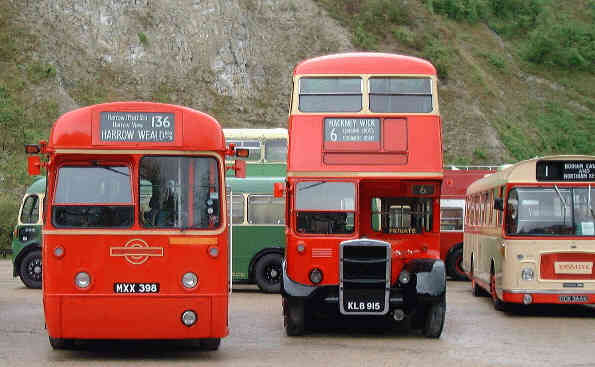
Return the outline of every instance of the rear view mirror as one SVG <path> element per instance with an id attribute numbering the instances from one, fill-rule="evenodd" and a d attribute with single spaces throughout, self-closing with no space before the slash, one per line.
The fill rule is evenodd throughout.
<path id="1" fill-rule="evenodd" d="M 503 211 L 503 199 L 501 198 L 495 198 L 494 201 L 494 209 L 501 211 Z"/>
<path id="2" fill-rule="evenodd" d="M 41 157 L 39 156 L 28 156 L 28 174 L 32 176 L 40 175 L 41 171 Z"/>

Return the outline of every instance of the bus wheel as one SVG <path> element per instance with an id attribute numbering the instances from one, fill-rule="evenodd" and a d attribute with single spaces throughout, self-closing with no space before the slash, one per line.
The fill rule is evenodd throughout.
<path id="1" fill-rule="evenodd" d="M 461 265 L 463 260 L 463 248 L 458 248 L 452 252 L 448 258 L 446 262 L 447 269 L 447 273 L 455 280 L 467 280 L 467 277 L 463 270 Z"/>
<path id="2" fill-rule="evenodd" d="M 282 259 L 280 254 L 272 253 L 262 256 L 256 263 L 254 273 L 255 280 L 260 290 L 266 293 L 280 293 L 280 282 L 282 275 L 281 263 Z"/>
<path id="3" fill-rule="evenodd" d="M 220 338 L 206 338 L 200 340 L 200 346 L 202 350 L 213 351 L 218 350 L 221 340 Z"/>
<path id="4" fill-rule="evenodd" d="M 299 336 L 303 334 L 304 330 L 305 319 L 304 304 L 303 300 L 295 299 L 290 299 L 286 297 L 283 297 L 283 305 L 284 325 L 287 336 Z"/>
<path id="5" fill-rule="evenodd" d="M 428 305 L 426 309 L 425 322 L 423 329 L 423 335 L 429 338 L 440 338 L 443 329 L 445 318 L 445 314 L 446 306 L 445 297 L 443 297 L 439 302 Z"/>
<path id="6" fill-rule="evenodd" d="M 506 311 L 506 303 L 500 300 L 497 295 L 495 281 L 495 276 L 492 272 L 490 279 L 490 292 L 493 303 L 495 309 L 499 311 Z"/>
<path id="7" fill-rule="evenodd" d="M 27 287 L 36 289 L 40 289 L 42 286 L 42 264 L 41 251 L 35 250 L 30 252 L 22 259 L 19 270 L 19 275 L 22 281 Z"/>
<path id="8" fill-rule="evenodd" d="M 49 340 L 49 342 L 51 346 L 54 350 L 59 350 L 72 349 L 74 346 L 74 340 L 72 339 L 52 338 L 50 335 Z"/>

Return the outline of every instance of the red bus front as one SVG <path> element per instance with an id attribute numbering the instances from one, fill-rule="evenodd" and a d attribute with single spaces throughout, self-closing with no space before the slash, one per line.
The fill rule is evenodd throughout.
<path id="1" fill-rule="evenodd" d="M 398 323 L 409 319 L 429 337 L 438 337 L 442 331 L 445 303 L 445 269 L 440 257 L 439 197 L 442 178 L 441 125 L 438 111 L 435 67 L 426 61 L 401 55 L 358 53 L 326 56 L 301 62 L 294 71 L 294 89 L 289 124 L 288 176 L 286 185 L 287 235 L 282 288 L 286 333 L 299 336 L 312 315 L 328 312 L 350 317 L 388 317 Z"/>
<path id="2" fill-rule="evenodd" d="M 224 175 L 224 138 L 219 124 L 208 115 L 183 107 L 160 104 L 134 102 L 97 105 L 73 111 L 59 118 L 54 125 L 45 152 L 49 159 L 47 166 L 48 182 L 43 234 L 43 296 L 46 324 L 53 348 L 68 347 L 75 339 L 196 339 L 205 349 L 217 349 L 221 338 L 228 334 L 229 250 Z"/>

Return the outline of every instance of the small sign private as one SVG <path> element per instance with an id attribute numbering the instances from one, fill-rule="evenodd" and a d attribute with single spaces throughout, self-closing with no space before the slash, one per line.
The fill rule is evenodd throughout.
<path id="1" fill-rule="evenodd" d="M 100 112 L 100 141 L 107 142 L 153 142 L 157 143 L 174 141 L 175 133 L 175 118 L 174 113 L 136 112 Z"/>

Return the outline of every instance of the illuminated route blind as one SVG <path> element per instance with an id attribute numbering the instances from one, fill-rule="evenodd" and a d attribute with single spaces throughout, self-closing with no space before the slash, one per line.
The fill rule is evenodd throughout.
<path id="1" fill-rule="evenodd" d="M 175 134 L 175 120 L 174 113 L 134 112 L 100 112 L 100 140 L 106 142 L 173 142 Z"/>

